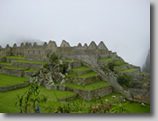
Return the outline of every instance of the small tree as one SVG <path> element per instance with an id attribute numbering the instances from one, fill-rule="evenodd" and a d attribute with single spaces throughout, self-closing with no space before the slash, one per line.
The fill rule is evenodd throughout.
<path id="1" fill-rule="evenodd" d="M 49 61 L 52 63 L 56 63 L 57 62 L 59 58 L 56 53 L 52 52 L 49 57 Z"/>
<path id="2" fill-rule="evenodd" d="M 44 95 L 40 95 L 40 92 L 39 87 L 36 82 L 33 82 L 30 86 L 28 90 L 21 95 L 17 95 L 17 100 L 15 104 L 19 109 L 20 113 L 35 113 L 36 111 L 36 107 L 43 103 L 45 103 L 47 101 L 47 97 Z"/>

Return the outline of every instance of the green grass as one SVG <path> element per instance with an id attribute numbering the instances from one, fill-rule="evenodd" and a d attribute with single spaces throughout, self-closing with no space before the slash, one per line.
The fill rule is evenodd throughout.
<path id="1" fill-rule="evenodd" d="M 11 64 L 12 63 L 4 62 L 0 62 L 0 64 L 5 65 L 6 65 L 10 66 Z"/>
<path id="2" fill-rule="evenodd" d="M 26 72 L 38 72 L 40 70 L 25 70 L 27 71 L 23 71 Z"/>
<path id="3" fill-rule="evenodd" d="M 21 70 L 27 70 L 27 68 L 23 68 L 13 67 L 2 67 L 6 69 L 10 69 Z"/>
<path id="4" fill-rule="evenodd" d="M 115 58 L 100 58 L 99 61 L 108 61 L 115 60 Z"/>
<path id="5" fill-rule="evenodd" d="M 82 75 L 79 75 L 74 73 L 70 73 L 68 76 L 68 77 L 81 78 L 88 78 L 98 76 L 98 74 L 94 72 L 90 72 Z"/>
<path id="6" fill-rule="evenodd" d="M 79 68 L 74 68 L 70 70 L 77 71 L 87 71 L 92 70 L 90 68 L 86 67 L 77 67 Z"/>
<path id="7" fill-rule="evenodd" d="M 66 59 L 64 60 L 62 61 L 64 62 L 78 62 L 79 60 Z"/>
<path id="8" fill-rule="evenodd" d="M 0 56 L 0 58 L 4 58 L 6 56 Z"/>
<path id="9" fill-rule="evenodd" d="M 19 59 L 23 60 L 24 58 L 25 57 L 15 56 L 5 56 L 3 57 L 15 59 Z"/>
<path id="10" fill-rule="evenodd" d="M 0 74 L 0 87 L 13 86 L 11 85 L 21 84 L 25 82 L 23 81 L 29 81 L 29 79 L 28 78 L 20 77 L 12 76 L 4 74 Z"/>
<path id="11" fill-rule="evenodd" d="M 83 86 L 74 84 L 75 83 L 66 83 L 65 85 L 70 88 L 83 90 L 88 91 L 94 90 L 98 88 L 102 88 L 103 87 L 111 85 L 110 84 L 106 82 L 100 81 L 102 82 L 97 82 L 87 85 Z"/>
<path id="12" fill-rule="evenodd" d="M 29 87 L 27 87 L 19 89 L 6 92 L 0 92 L 0 113 L 18 113 L 18 110 L 16 106 L 15 105 L 15 104 L 17 97 L 18 94 L 22 94 L 27 90 L 28 90 Z M 54 91 L 50 90 L 46 90 L 44 87 L 40 87 L 40 94 L 42 94 L 48 96 L 48 100 L 45 105 L 42 106 L 50 106 L 57 107 L 57 104 L 56 99 L 57 101 L 55 94 L 57 95 L 58 99 L 69 98 L 67 97 L 75 96 L 76 94 L 76 93 L 68 91 L 62 91 L 58 90 Z M 44 113 L 48 111 L 41 107 L 40 106 L 41 112 L 42 113 Z"/>
<path id="13" fill-rule="evenodd" d="M 138 70 L 139 69 L 130 68 L 132 69 L 127 69 L 120 72 L 130 72 Z"/>
<path id="14" fill-rule="evenodd" d="M 85 109 L 87 109 L 92 103 L 92 108 L 93 106 L 97 106 L 97 104 L 103 104 L 101 103 L 108 104 L 113 104 L 113 102 L 117 102 L 120 101 L 120 96 L 124 97 L 121 95 L 123 94 L 116 93 L 112 93 L 110 94 L 105 96 L 100 99 L 96 99 L 96 101 L 93 101 L 93 100 L 89 102 L 79 98 L 77 98 L 77 99 L 67 102 L 71 104 L 76 103 L 84 104 Z M 144 107 L 139 103 L 128 102 L 127 100 L 127 104 L 125 108 L 127 111 L 127 113 L 150 113 L 150 105 L 147 105 Z M 112 96 L 116 96 L 116 98 L 114 99 L 112 99 Z M 108 99 L 108 103 L 105 102 L 105 99 Z"/>
<path id="15" fill-rule="evenodd" d="M 126 106 L 126 108 L 124 109 L 126 109 L 128 113 L 150 113 L 150 105 L 146 105 L 144 108 L 140 103 L 133 103 L 129 102 Z"/>
<path id="16" fill-rule="evenodd" d="M 15 60 L 12 62 L 16 62 L 29 63 L 40 64 L 44 64 L 43 65 L 47 63 L 47 62 L 34 61 L 21 60 Z"/>
<path id="17" fill-rule="evenodd" d="M 92 72 L 82 75 L 77 76 L 80 78 L 87 78 L 91 77 L 98 76 L 98 74 L 94 72 Z"/>

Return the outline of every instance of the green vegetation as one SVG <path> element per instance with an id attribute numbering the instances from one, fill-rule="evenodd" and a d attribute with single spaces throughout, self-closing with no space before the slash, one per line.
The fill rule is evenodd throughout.
<path id="1" fill-rule="evenodd" d="M 139 69 L 132 68 L 131 69 L 127 69 L 120 72 L 130 72 L 138 70 Z"/>
<path id="2" fill-rule="evenodd" d="M 2 67 L 8 69 L 9 69 L 22 70 L 27 70 L 27 68 L 23 68 L 13 67 Z"/>
<path id="3" fill-rule="evenodd" d="M 99 61 L 108 61 L 115 60 L 115 58 L 100 58 Z"/>
<path id="4" fill-rule="evenodd" d="M 25 70 L 27 71 L 23 71 L 26 72 L 38 72 L 40 70 Z"/>
<path id="5" fill-rule="evenodd" d="M 78 62 L 79 60 L 66 59 L 64 60 L 62 61 L 64 62 Z"/>
<path id="6" fill-rule="evenodd" d="M 15 56 L 5 56 L 3 57 L 15 59 L 19 59 L 23 60 L 24 58 L 25 57 Z"/>
<path id="7" fill-rule="evenodd" d="M 91 77 L 98 76 L 98 74 L 94 72 L 91 72 L 83 75 L 77 76 L 80 78 L 87 78 Z"/>
<path id="8" fill-rule="evenodd" d="M 117 78 L 118 83 L 125 88 L 130 88 L 131 87 L 131 83 L 132 79 L 131 76 L 130 76 L 126 74 L 122 74 L 124 75 L 119 75 Z"/>
<path id="9" fill-rule="evenodd" d="M 108 68 L 112 71 L 114 71 L 114 68 L 119 66 L 119 67 L 128 65 L 129 64 L 123 61 L 120 62 L 112 62 L 108 64 Z"/>
<path id="10" fill-rule="evenodd" d="M 140 103 L 135 103 L 129 102 L 125 108 L 127 111 L 127 113 L 150 113 L 150 105 L 146 105 L 144 108 Z"/>
<path id="11" fill-rule="evenodd" d="M 19 112 L 17 108 L 16 106 L 15 108 L 15 103 L 17 99 L 17 95 L 20 94 L 20 95 L 22 94 L 29 89 L 29 86 L 21 89 L 19 89 L 6 92 L 0 92 L 0 112 L 3 113 L 17 113 Z M 48 96 L 48 100 L 45 105 L 40 107 L 42 113 L 48 113 L 47 109 L 46 111 L 44 107 L 45 106 L 49 106 L 54 105 L 52 106 L 57 107 L 57 103 L 59 103 L 55 101 L 57 100 L 58 97 L 59 100 L 65 98 L 71 97 L 76 95 L 76 93 L 68 91 L 63 91 L 57 90 L 53 91 L 51 90 L 47 90 L 43 87 L 39 87 L 40 91 L 41 94 L 44 95 Z M 57 98 L 56 97 L 57 95 Z"/>
<path id="12" fill-rule="evenodd" d="M 0 58 L 4 58 L 6 56 L 0 56 Z"/>
<path id="13" fill-rule="evenodd" d="M 68 76 L 68 77 L 81 78 L 88 78 L 98 76 L 98 74 L 94 72 L 90 72 L 82 75 L 79 75 L 74 73 L 70 73 Z"/>
<path id="14" fill-rule="evenodd" d="M 110 84 L 106 82 L 100 81 L 101 82 L 97 82 L 86 85 L 85 86 L 77 85 L 73 83 L 66 83 L 65 85 L 70 88 L 77 89 L 85 90 L 89 91 L 94 90 L 98 88 L 102 88 L 103 87 L 111 85 Z"/>
<path id="15" fill-rule="evenodd" d="M 0 74 L 0 87 L 3 87 L 15 85 L 24 83 L 25 81 L 29 81 L 29 79 L 28 78 L 20 77 L 12 76 L 4 74 Z"/>
<path id="16" fill-rule="evenodd" d="M 39 64 L 43 64 L 43 65 L 47 63 L 47 62 L 34 61 L 21 60 L 15 60 L 12 62 L 17 62 L 28 63 Z"/>
<path id="17" fill-rule="evenodd" d="M 56 53 L 52 52 L 49 56 L 49 61 L 52 63 L 56 63 L 59 59 L 59 58 Z"/>
<path id="18" fill-rule="evenodd" d="M 70 70 L 77 71 L 86 71 L 93 70 L 87 67 L 77 67 L 79 68 L 74 68 Z"/>
<path id="19" fill-rule="evenodd" d="M 12 63 L 4 62 L 0 62 L 0 64 L 10 66 L 11 64 Z"/>

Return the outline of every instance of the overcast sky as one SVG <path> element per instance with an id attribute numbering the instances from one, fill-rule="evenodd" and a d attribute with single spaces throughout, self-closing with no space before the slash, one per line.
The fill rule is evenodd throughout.
<path id="1" fill-rule="evenodd" d="M 5 47 L 6 43 L 13 45 L 13 43 L 22 41 L 31 40 L 39 40 L 48 42 L 50 40 L 56 41 L 57 45 L 60 46 L 60 44 L 63 39 L 69 42 L 73 46 L 78 44 L 79 42 L 83 44 L 86 43 L 89 45 L 91 41 L 95 41 L 97 45 L 102 40 L 110 51 L 116 52 L 120 56 L 126 61 L 130 63 L 138 66 L 142 66 L 145 61 L 150 45 L 150 0 L 0 0 L 0 45 Z"/>

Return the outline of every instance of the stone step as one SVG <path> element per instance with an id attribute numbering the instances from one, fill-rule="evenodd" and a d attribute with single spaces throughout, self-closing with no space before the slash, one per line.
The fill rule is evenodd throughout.
<path id="1" fill-rule="evenodd" d="M 76 93 L 80 96 L 79 97 L 85 100 L 90 101 L 94 98 L 101 97 L 111 94 L 113 91 L 112 87 L 109 83 L 101 81 L 102 82 L 96 82 L 85 86 L 81 86 L 71 83 L 69 83 L 65 84 L 66 88 L 66 90 L 75 92 Z"/>
<path id="2" fill-rule="evenodd" d="M 93 71 L 91 70 L 93 69 L 89 69 L 91 68 L 81 66 L 81 67 L 71 69 L 70 71 L 72 71 L 77 74 L 79 75 L 83 75 L 88 73 Z"/>
<path id="3" fill-rule="evenodd" d="M 109 63 L 116 62 L 116 61 L 119 62 L 121 60 L 118 58 L 101 58 L 99 59 L 98 60 L 98 64 L 101 65 L 108 66 Z"/>
<path id="4" fill-rule="evenodd" d="M 131 69 L 122 70 L 120 73 L 124 74 L 123 73 L 130 75 L 134 77 L 136 77 L 140 74 L 140 70 L 136 68 L 129 68 Z"/>
<path id="5" fill-rule="evenodd" d="M 0 74 L 1 73 L 5 74 L 19 77 L 23 77 L 24 71 L 24 70 L 28 70 L 26 68 L 22 68 L 12 67 L 4 67 L 0 70 Z"/>
<path id="6" fill-rule="evenodd" d="M 67 59 L 62 61 L 68 65 L 68 68 L 69 70 L 73 68 L 77 68 L 81 66 L 81 62 L 78 60 Z"/>
<path id="7" fill-rule="evenodd" d="M 0 56 L 0 62 L 6 62 L 10 63 L 14 60 L 23 60 L 24 58 L 25 57 L 12 56 Z"/>
<path id="8" fill-rule="evenodd" d="M 82 75 L 74 74 L 75 73 L 68 75 L 69 79 L 69 81 L 75 84 L 80 85 L 85 85 L 93 83 L 101 80 L 101 78 L 97 73 L 93 72 L 90 72 Z"/>
<path id="9" fill-rule="evenodd" d="M 121 71 L 130 69 L 134 68 L 140 70 L 140 68 L 132 65 L 130 64 L 125 64 L 118 66 L 114 66 L 114 71 Z"/>
<path id="10" fill-rule="evenodd" d="M 0 62 L 0 68 L 4 67 L 8 67 L 11 66 L 11 63 L 5 62 Z"/>
<path id="11" fill-rule="evenodd" d="M 41 62 L 33 61 L 19 60 L 15 60 L 11 62 L 11 65 L 15 67 L 26 68 L 28 68 L 30 70 L 38 70 L 42 68 L 45 63 L 46 65 L 46 62 Z"/>
<path id="12" fill-rule="evenodd" d="M 27 77 L 25 78 L 30 77 L 34 74 L 38 72 L 38 70 L 28 70 L 24 71 L 23 77 Z"/>

